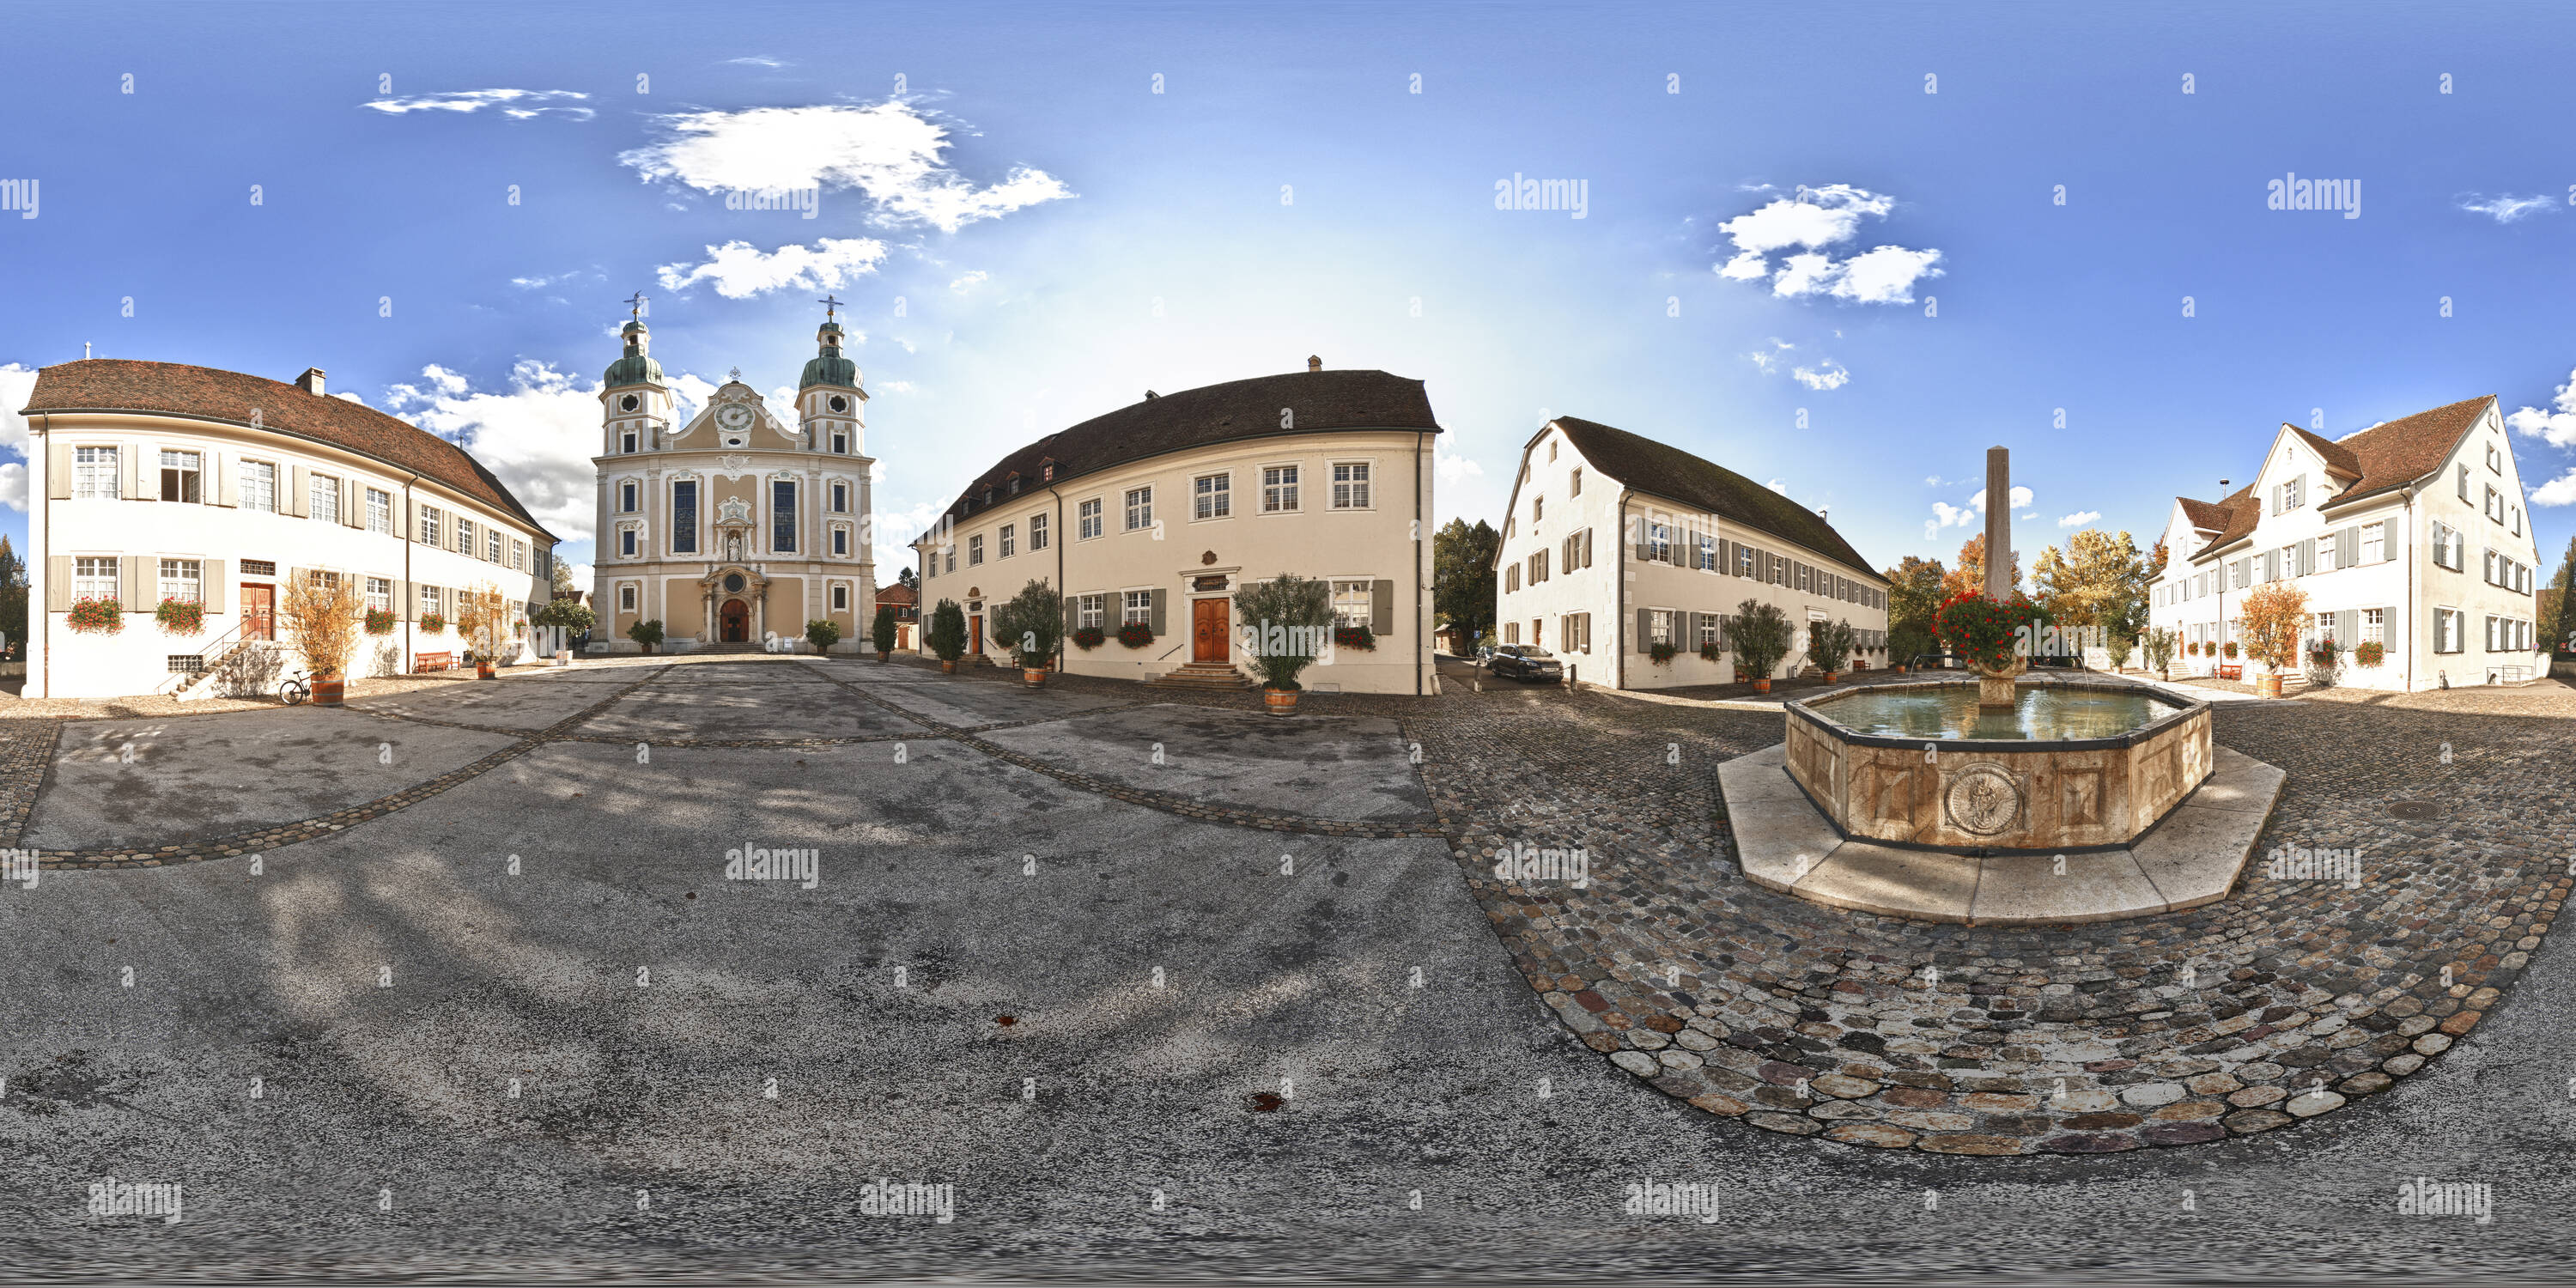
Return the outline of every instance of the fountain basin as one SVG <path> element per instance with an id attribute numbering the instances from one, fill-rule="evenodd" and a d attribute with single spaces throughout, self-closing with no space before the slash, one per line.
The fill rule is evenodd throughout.
<path id="1" fill-rule="evenodd" d="M 1850 687 L 1787 703 L 1785 762 L 1789 777 L 1843 837 L 1889 846 L 1989 855 L 2074 853 L 2123 848 L 2154 827 L 2207 779 L 2213 766 L 2210 706 L 2123 681 L 2023 677 L 2010 710 L 1979 714 L 1975 678 L 1935 679 Z"/>

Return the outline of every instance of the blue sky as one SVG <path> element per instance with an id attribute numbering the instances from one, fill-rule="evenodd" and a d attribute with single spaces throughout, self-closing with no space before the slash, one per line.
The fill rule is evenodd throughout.
<path id="1" fill-rule="evenodd" d="M 12 6 L 14 72 L 0 87 L 0 177 L 40 181 L 38 218 L 0 211 L 0 393 L 14 412 L 34 367 L 96 353 L 237 369 L 282 379 L 321 365 L 333 387 L 470 443 L 586 561 L 597 381 L 631 291 L 651 295 L 656 354 L 674 376 L 792 386 L 830 289 L 863 339 L 885 579 L 915 526 L 1011 446 L 1158 391 L 1301 368 L 1306 355 L 1423 378 L 1444 426 L 1440 512 L 1497 519 L 1518 447 L 1550 413 L 1576 414 L 1679 444 L 1819 507 L 1875 563 L 1953 552 L 1971 530 L 1985 446 L 2014 448 L 2024 557 L 2083 525 L 2155 530 L 2172 498 L 2243 480 L 2283 419 L 2341 433 L 2488 392 L 2510 412 L 2547 572 L 2576 526 L 2576 141 L 2576 83 L 2564 74 L 2576 10 L 2526 5 L 1527 7 L 1505 5 L 347 6 Z M 2266 209 L 2266 182 L 2289 175 L 2359 181 L 2360 215 Z M 818 215 L 725 209 L 727 185 L 795 181 L 819 186 Z M 1584 211 L 1496 210 L 1498 179 L 1580 180 Z M 0 424 L 0 495 L 25 488 L 15 419 Z"/>

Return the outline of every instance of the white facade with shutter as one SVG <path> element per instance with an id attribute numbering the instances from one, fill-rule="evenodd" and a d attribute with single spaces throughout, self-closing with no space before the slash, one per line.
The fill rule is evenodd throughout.
<path id="1" fill-rule="evenodd" d="M 1608 427 L 1562 417 L 1526 443 L 1496 563 L 1498 643 L 1538 646 L 1562 660 L 1578 683 L 1633 689 L 1733 683 L 1737 674 L 1730 624 L 1747 598 L 1780 607 L 1795 630 L 1792 649 L 1770 678 L 1795 675 L 1809 663 L 1807 629 L 1817 621 L 1848 620 L 1861 641 L 1851 669 L 1887 666 L 1886 580 L 1849 556 L 1815 548 L 1838 538 L 1820 517 L 1802 511 L 1803 541 L 1727 513 L 1709 502 L 1736 499 L 1744 489 L 1775 495 L 1719 466 L 1656 444 L 1679 460 L 1652 472 L 1634 468 L 1642 439 Z M 1659 640 L 1674 644 L 1674 655 L 1659 664 L 1651 651 Z M 1702 657 L 1702 645 L 1714 645 L 1717 658 Z"/>
<path id="2" fill-rule="evenodd" d="M 530 656 L 525 615 L 548 594 L 553 537 L 520 515 L 366 451 L 276 426 L 296 424 L 297 399 L 320 400 L 320 393 L 232 373 L 204 373 L 233 382 L 257 382 L 262 424 L 249 424 L 225 412 L 67 410 L 41 377 L 30 409 L 30 630 L 25 697 L 85 698 L 170 693 L 205 696 L 191 680 L 239 646 L 290 643 L 276 612 L 292 579 L 316 570 L 351 579 L 368 605 L 393 612 L 399 620 L 386 636 L 359 633 L 347 675 L 399 674 L 421 653 L 461 654 L 467 646 L 452 626 L 457 593 L 490 584 L 517 610 L 509 662 Z M 115 633 L 72 632 L 67 618 L 79 599 L 113 597 L 120 604 L 123 625 Z M 203 605 L 203 627 L 195 634 L 171 634 L 154 619 L 163 598 L 193 598 Z M 427 630 L 419 619 L 434 606 L 449 622 L 441 630 Z M 121 367 L 199 373 L 206 369 L 128 362 Z M 384 433 L 426 434 L 387 416 Z M 422 518 L 436 515 L 436 541 L 423 539 Z M 264 631 L 256 608 L 264 601 L 271 613 Z"/>
<path id="3" fill-rule="evenodd" d="M 2309 597 L 2302 654 L 2322 638 L 2333 638 L 2347 652 L 2339 685 L 2403 691 L 2520 682 L 2547 674 L 2545 646 L 2535 622 L 2539 557 L 2510 440 L 2492 397 L 2420 414 L 2334 441 L 2283 425 L 2252 484 L 2218 504 L 2176 501 L 2166 528 L 2167 568 L 2151 592 L 2151 624 L 2177 632 L 2175 673 L 2207 676 L 2230 664 L 2258 671 L 2243 655 L 2240 616 L 2243 595 L 2264 584 L 2288 579 Z M 2385 656 L 2377 666 L 2361 666 L 2349 651 L 2366 641 L 2381 644 Z M 2232 660 L 2223 651 L 2232 640 L 2240 649 Z"/>

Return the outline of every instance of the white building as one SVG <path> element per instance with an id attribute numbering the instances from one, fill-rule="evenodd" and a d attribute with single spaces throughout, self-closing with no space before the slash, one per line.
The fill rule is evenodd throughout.
<path id="1" fill-rule="evenodd" d="M 1373 370 L 1327 371 L 1312 357 L 1307 370 L 1158 395 L 1044 437 L 1007 455 L 973 480 L 935 528 L 919 536 L 922 653 L 937 603 L 954 600 L 967 619 L 969 660 L 1008 661 L 1009 644 L 986 629 L 988 612 L 1037 579 L 1066 596 L 1067 632 L 1095 629 L 1105 637 L 1091 646 L 1068 640 L 1062 662 L 1069 673 L 1169 683 L 1242 686 L 1249 668 L 1230 597 L 1245 583 L 1288 573 L 1328 581 L 1337 626 L 1368 630 L 1372 648 L 1334 647 L 1299 679 L 1315 692 L 1435 693 L 1430 567 L 1434 437 L 1440 432 L 1421 382 Z M 1152 641 L 1132 648 L 1117 638 L 1121 626 L 1141 626 Z"/>
<path id="2" fill-rule="evenodd" d="M 2432 409 L 2331 441 L 2291 425 L 2281 425 L 2253 481 L 2217 503 L 2177 497 L 2165 533 L 2168 565 L 2152 592 L 2151 623 L 2178 633 L 2176 672 L 2207 676 L 2223 665 L 2245 666 L 2239 616 L 2246 591 L 2287 579 L 2308 595 L 2309 625 L 2301 651 L 2330 638 L 2348 653 L 2340 684 L 2396 691 L 2517 682 L 2547 674 L 2546 645 L 2534 624 L 2538 558 L 2518 470 L 2495 398 L 2486 396 Z M 2385 656 L 2377 666 L 2361 666 L 2348 652 L 2363 643 L 2379 643 Z M 2223 655 L 2228 642 L 2240 645 L 2237 658 Z"/>
<path id="3" fill-rule="evenodd" d="M 361 631 L 346 673 L 355 676 L 408 672 L 423 653 L 459 658 L 467 646 L 452 626 L 459 593 L 492 586 L 516 609 L 510 662 L 526 654 L 526 616 L 549 597 L 553 538 L 503 485 L 457 445 L 351 400 L 325 396 L 323 371 L 308 369 L 294 384 L 181 364 L 97 359 L 43 368 L 24 413 L 30 430 L 30 620 L 25 697 L 99 697 L 165 693 L 204 697 L 220 674 L 275 670 L 263 657 L 281 652 L 276 610 L 290 579 L 311 575 L 349 577 L 369 608 L 393 615 L 384 634 Z M 117 602 L 123 625 L 112 633 L 70 630 L 71 610 L 82 600 Z M 192 635 L 165 630 L 154 614 L 167 599 L 202 604 L 203 626 Z M 421 623 L 431 613 L 447 620 L 437 631 Z"/>
<path id="4" fill-rule="evenodd" d="M 674 423 L 674 402 L 640 316 L 623 327 L 624 353 L 603 373 L 601 454 L 593 458 L 599 490 L 593 601 L 601 620 L 591 651 L 639 651 L 628 630 L 641 620 L 661 622 L 667 652 L 702 647 L 753 650 L 780 640 L 801 651 L 808 622 L 827 618 L 840 628 L 836 652 L 858 652 L 874 613 L 870 472 L 859 369 L 842 351 L 843 329 L 828 315 L 817 331 L 818 353 L 802 370 L 793 425 L 778 418 L 737 372 L 686 425 Z"/>
<path id="5" fill-rule="evenodd" d="M 1792 650 L 1775 675 L 1797 675 L 1807 664 L 1808 629 L 1818 621 L 1847 620 L 1860 634 L 1859 666 L 1886 666 L 1887 584 L 1820 515 L 1743 476 L 1660 442 L 1594 422 L 1561 416 L 1527 443 L 1498 548 L 1498 613 L 1500 643 L 1534 645 L 1559 656 L 1583 683 L 1636 690 L 1734 682 L 1737 662 L 1729 631 L 1741 603 L 1750 598 L 1780 607 L 1796 630 Z M 1673 656 L 1658 664 L 1651 653 L 1659 642 L 1673 645 Z"/>

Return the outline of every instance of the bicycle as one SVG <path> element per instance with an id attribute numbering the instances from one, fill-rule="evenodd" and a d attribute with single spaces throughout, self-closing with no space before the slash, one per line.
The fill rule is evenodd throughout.
<path id="1" fill-rule="evenodd" d="M 286 706 L 299 705 L 310 698 L 310 690 L 307 671 L 298 669 L 280 682 L 279 695 Z"/>

